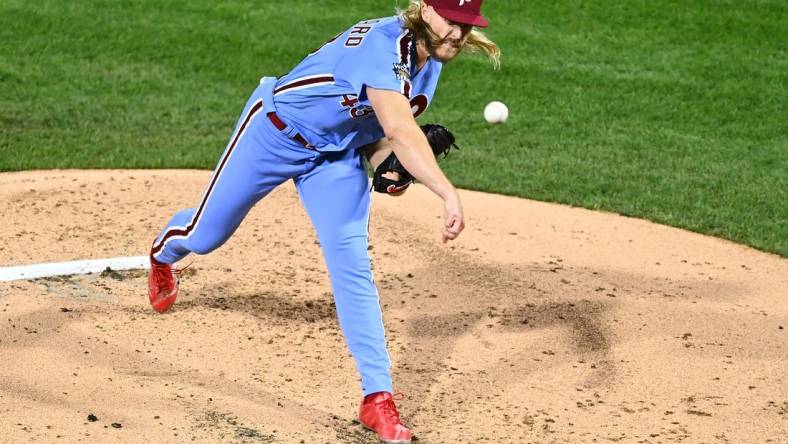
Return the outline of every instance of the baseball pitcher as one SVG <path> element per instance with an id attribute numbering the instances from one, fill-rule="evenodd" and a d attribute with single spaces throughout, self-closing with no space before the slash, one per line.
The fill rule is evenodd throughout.
<path id="1" fill-rule="evenodd" d="M 465 228 L 464 215 L 458 192 L 439 168 L 436 157 L 446 154 L 455 141 L 449 130 L 439 125 L 419 126 L 415 119 L 431 104 L 443 66 L 464 50 L 485 53 L 497 67 L 500 52 L 497 46 L 473 27 L 486 27 L 488 22 L 481 14 L 482 0 L 412 0 L 407 9 L 391 17 L 361 21 L 323 44 L 282 78 L 264 77 L 249 99 L 210 180 L 196 205 L 175 214 L 154 241 L 150 252 L 149 301 L 157 312 L 166 312 L 178 298 L 178 269 L 173 266 L 190 253 L 207 254 L 225 243 L 254 205 L 282 182 L 292 179 L 319 237 L 332 286 L 340 326 L 361 377 L 363 397 L 358 415 L 362 424 L 376 432 L 383 443 L 411 443 L 411 432 L 402 422 L 395 405 L 381 309 L 367 251 L 370 189 L 392 195 L 402 194 L 415 179 L 442 198 L 444 218 L 440 230 L 444 242 L 455 239 Z M 365 156 L 375 172 L 371 188 L 366 170 Z"/>

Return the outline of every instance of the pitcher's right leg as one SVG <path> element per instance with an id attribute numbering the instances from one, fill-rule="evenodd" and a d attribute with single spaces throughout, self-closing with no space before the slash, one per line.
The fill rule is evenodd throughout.
<path id="1" fill-rule="evenodd" d="M 273 133 L 264 125 L 272 126 L 265 115 L 262 99 L 255 99 L 253 95 L 240 118 L 233 134 L 199 203 L 196 207 L 180 211 L 170 221 L 154 242 L 151 251 L 151 272 L 149 276 L 149 298 L 154 309 L 160 312 L 166 311 L 174 303 L 178 293 L 177 271 L 171 266 L 190 253 L 207 254 L 225 243 L 238 227 L 250 209 L 276 186 L 302 171 L 297 158 L 292 162 L 284 162 L 273 153 L 276 149 L 278 133 Z"/>
<path id="2" fill-rule="evenodd" d="M 241 118 L 236 130 L 220 160 L 199 203 L 196 207 L 180 211 L 173 217 L 154 243 L 151 252 L 151 257 L 159 263 L 168 264 L 174 263 L 191 253 L 205 254 L 221 246 L 235 230 L 253 205 L 283 179 L 276 181 L 261 181 L 259 177 L 260 167 L 257 162 L 265 160 L 255 158 L 259 151 L 253 127 L 255 119 L 264 118 L 262 102 L 258 101 L 247 108 Z"/>

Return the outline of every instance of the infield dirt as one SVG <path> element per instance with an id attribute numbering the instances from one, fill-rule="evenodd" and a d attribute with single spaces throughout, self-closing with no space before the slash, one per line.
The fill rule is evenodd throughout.
<path id="1" fill-rule="evenodd" d="M 398 406 L 420 443 L 671 442 L 788 442 L 788 260 L 729 242 L 618 215 L 462 190 L 468 225 L 458 242 L 440 244 L 441 203 L 422 186 L 414 186 L 401 198 L 373 195 L 370 252 L 381 298 L 396 389 L 408 395 Z M 160 316 L 148 307 L 146 271 L 117 272 L 0 283 L 0 442 L 198 442 L 371 443 L 377 441 L 355 421 L 360 395 L 358 377 L 336 322 L 329 283 L 315 234 L 291 183 L 283 185 L 254 208 L 231 241 L 210 255 L 189 257 L 180 297 L 172 311 Z M 0 174 L 0 266 L 143 255 L 173 212 L 197 203 L 210 171 L 49 171 Z"/>

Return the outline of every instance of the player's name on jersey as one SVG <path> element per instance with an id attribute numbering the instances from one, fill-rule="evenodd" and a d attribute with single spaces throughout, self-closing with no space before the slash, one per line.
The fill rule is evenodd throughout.
<path id="1" fill-rule="evenodd" d="M 380 19 L 369 20 L 363 21 L 354 26 L 350 31 L 348 37 L 345 42 L 345 47 L 350 47 L 359 46 L 368 32 L 373 28 L 372 24 L 373 25 L 381 21 Z"/>

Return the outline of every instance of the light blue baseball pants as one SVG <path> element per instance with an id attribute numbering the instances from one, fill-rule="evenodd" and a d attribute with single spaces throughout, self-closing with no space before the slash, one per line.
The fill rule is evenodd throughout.
<path id="1" fill-rule="evenodd" d="M 362 379 L 362 389 L 365 395 L 380 391 L 392 391 L 392 382 L 378 293 L 372 277 L 370 261 L 367 251 L 370 202 L 369 183 L 361 152 L 356 150 L 331 153 L 322 153 L 309 149 L 277 130 L 268 117 L 258 88 L 247 103 L 228 145 L 198 205 L 178 212 L 154 242 L 151 255 L 161 263 L 175 263 L 190 253 L 207 254 L 227 241 L 253 206 L 273 189 L 288 179 L 293 178 L 302 201 L 317 232 L 329 273 L 340 326 Z"/>

